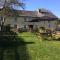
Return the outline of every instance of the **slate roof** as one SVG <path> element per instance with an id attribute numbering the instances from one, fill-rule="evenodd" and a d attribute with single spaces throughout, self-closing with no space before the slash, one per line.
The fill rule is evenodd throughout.
<path id="1" fill-rule="evenodd" d="M 42 19 L 54 19 L 59 17 L 56 16 L 51 12 L 45 9 L 39 9 L 42 11 L 32 11 L 20 10 L 19 13 L 20 11 L 20 16 L 23 16 L 34 17 Z"/>
<path id="2" fill-rule="evenodd" d="M 20 13 L 19 16 L 23 16 L 32 17 L 37 17 L 36 12 L 35 11 L 31 11 L 21 10 L 17 12 Z"/>
<path id="3" fill-rule="evenodd" d="M 39 13 L 37 15 L 39 16 L 37 17 L 46 18 L 44 19 L 49 18 L 57 18 L 57 16 L 56 16 L 51 12 L 49 10 L 43 9 L 39 9 Z"/>
<path id="4" fill-rule="evenodd" d="M 57 19 L 59 17 L 57 17 L 51 12 L 45 9 L 39 9 L 39 11 L 31 11 L 21 10 L 17 11 L 19 10 L 13 10 L 18 13 L 19 16 L 24 16 L 37 18 L 44 19 L 48 19 L 46 20 L 53 19 Z M 10 16 L 14 15 L 10 12 L 9 12 L 4 15 Z"/>

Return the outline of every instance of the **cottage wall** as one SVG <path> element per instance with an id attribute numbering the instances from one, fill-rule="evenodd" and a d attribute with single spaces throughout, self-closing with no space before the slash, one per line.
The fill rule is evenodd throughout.
<path id="1" fill-rule="evenodd" d="M 46 21 L 34 22 L 25 22 L 27 21 L 32 19 L 33 18 L 25 17 L 18 17 L 16 21 L 14 17 L 9 17 L 5 19 L 5 23 L 3 24 L 7 25 L 5 24 L 10 24 L 13 28 L 15 24 L 16 25 L 17 23 L 18 28 L 24 28 L 25 25 L 28 30 L 28 25 L 33 25 L 33 29 L 35 29 L 41 27 L 46 27 L 44 28 L 54 30 L 55 29 L 57 24 L 56 20 L 52 21 L 54 20 L 50 21 Z"/>

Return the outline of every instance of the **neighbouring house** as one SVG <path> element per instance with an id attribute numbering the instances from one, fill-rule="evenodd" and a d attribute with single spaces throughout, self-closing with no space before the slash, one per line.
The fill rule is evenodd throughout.
<path id="1" fill-rule="evenodd" d="M 35 11 L 33 11 L 21 10 L 15 12 L 17 12 L 19 16 L 15 16 L 15 18 L 12 14 L 12 13 L 5 14 L 8 16 L 4 19 L 6 20 L 3 19 L 5 25 L 8 24 L 12 25 L 10 26 L 12 27 L 21 28 L 29 30 L 31 29 L 35 30 L 36 28 L 43 27 L 47 29 L 55 30 L 57 26 L 57 21 L 58 17 L 57 17 L 51 12 L 45 9 L 39 9 Z M 0 20 L 1 22 L 1 18 Z"/>

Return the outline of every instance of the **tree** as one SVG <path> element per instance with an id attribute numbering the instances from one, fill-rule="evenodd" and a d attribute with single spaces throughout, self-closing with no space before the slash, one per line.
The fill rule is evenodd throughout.
<path id="1" fill-rule="evenodd" d="M 24 9 L 25 4 L 21 1 L 23 0 L 0 0 L 0 16 L 4 16 L 5 18 L 6 14 L 9 14 L 7 13 L 11 12 L 15 15 L 18 15 L 17 14 L 16 11 L 12 11 L 15 9 L 13 9 L 13 5 L 22 7 Z M 16 13 L 16 14 L 15 14 L 15 13 Z"/>
<path id="2" fill-rule="evenodd" d="M 13 3 L 14 4 L 18 6 L 21 6 L 22 7 L 24 3 L 23 4 L 22 0 L 0 0 L 0 5 L 2 5 L 4 7 L 8 6 L 11 7 Z"/>
<path id="3" fill-rule="evenodd" d="M 4 19 L 5 19 L 7 15 L 12 13 L 12 14 L 15 18 L 15 20 L 18 15 L 18 14 L 15 10 L 14 12 L 13 5 L 22 7 L 24 10 L 24 6 L 25 4 L 21 1 L 23 0 L 0 0 L 0 18 L 2 15 Z M 3 19 L 2 21 L 3 21 L 1 25 L 1 27 L 2 27 L 4 23 Z"/>

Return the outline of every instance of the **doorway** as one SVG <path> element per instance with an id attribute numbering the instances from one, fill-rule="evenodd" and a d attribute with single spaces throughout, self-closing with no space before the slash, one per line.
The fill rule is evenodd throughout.
<path id="1" fill-rule="evenodd" d="M 28 25 L 30 33 L 31 32 L 33 32 L 33 25 Z"/>

